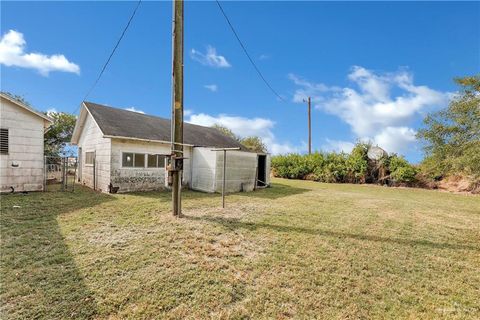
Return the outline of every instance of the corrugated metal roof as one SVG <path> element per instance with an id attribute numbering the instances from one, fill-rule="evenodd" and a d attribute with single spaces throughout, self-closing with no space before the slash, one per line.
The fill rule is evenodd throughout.
<path id="1" fill-rule="evenodd" d="M 164 141 L 171 142 L 171 134 L 170 130 L 171 126 L 170 120 L 158 117 L 106 106 L 90 102 L 84 102 L 85 106 L 94 118 L 104 135 L 138 139 Z M 184 144 L 188 144 L 198 146 L 224 148 L 237 147 L 246 150 L 239 142 L 232 138 L 225 135 L 215 128 L 205 127 L 188 123 L 184 123 Z"/>

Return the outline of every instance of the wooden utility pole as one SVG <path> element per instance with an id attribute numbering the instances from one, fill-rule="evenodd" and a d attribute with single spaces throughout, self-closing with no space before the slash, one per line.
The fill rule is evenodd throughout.
<path id="1" fill-rule="evenodd" d="M 308 97 L 308 127 L 309 135 L 308 139 L 309 143 L 308 150 L 309 154 L 311 154 L 311 144 L 312 146 L 311 139 L 311 97 Z"/>
<path id="2" fill-rule="evenodd" d="M 171 164 L 173 168 L 172 173 L 172 208 L 174 216 L 181 216 L 181 191 L 183 163 L 183 59 L 184 7 L 184 0 L 173 0 L 173 57 L 172 80 L 173 89 L 171 127 L 171 149 L 172 153 Z"/>
<path id="3" fill-rule="evenodd" d="M 303 99 L 303 101 L 308 103 L 308 154 L 311 154 L 311 96 L 310 98 L 309 96 L 307 100 Z"/>

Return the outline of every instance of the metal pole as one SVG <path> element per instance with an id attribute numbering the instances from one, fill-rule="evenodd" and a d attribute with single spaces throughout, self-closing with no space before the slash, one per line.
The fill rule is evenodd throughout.
<path id="1" fill-rule="evenodd" d="M 221 148 L 211 149 L 211 151 L 223 151 L 223 173 L 222 192 L 222 207 L 225 208 L 225 196 L 226 176 L 226 159 L 227 151 L 241 150 L 237 147 L 235 148 Z"/>
<path id="2" fill-rule="evenodd" d="M 311 97 L 308 97 L 308 138 L 309 144 L 308 149 L 308 153 L 311 154 L 311 146 L 312 142 L 311 141 Z"/>
<path id="3" fill-rule="evenodd" d="M 226 175 L 226 157 L 227 151 L 225 150 L 223 150 L 223 176 L 222 193 L 222 207 L 225 208 L 225 193 Z"/>
<path id="4" fill-rule="evenodd" d="M 172 131 L 171 139 L 172 155 L 179 158 L 183 157 L 183 32 L 184 0 L 173 0 L 173 59 L 172 76 L 173 88 L 172 111 L 171 127 Z M 182 175 L 183 159 L 176 160 L 172 158 L 172 161 L 176 161 L 172 175 L 172 209 L 174 216 L 181 216 L 181 179 Z"/>
<path id="5" fill-rule="evenodd" d="M 47 156 L 44 156 L 44 187 L 43 185 L 44 190 L 42 191 L 46 192 L 47 190 L 47 169 L 48 171 L 47 164 Z"/>

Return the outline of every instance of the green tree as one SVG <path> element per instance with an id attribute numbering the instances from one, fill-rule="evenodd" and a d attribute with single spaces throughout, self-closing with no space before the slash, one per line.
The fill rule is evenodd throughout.
<path id="1" fill-rule="evenodd" d="M 64 153 L 66 145 L 70 142 L 75 125 L 76 119 L 76 115 L 60 112 L 49 112 L 47 115 L 53 120 L 53 124 L 49 127 L 48 131 L 44 134 L 45 156 L 59 156 Z"/>
<path id="2" fill-rule="evenodd" d="M 249 150 L 253 152 L 263 153 L 267 153 L 267 148 L 265 144 L 260 137 L 256 136 L 251 136 L 243 138 L 240 137 L 234 134 L 233 131 L 226 127 L 218 124 L 214 124 L 212 127 L 218 130 L 223 133 L 223 134 L 232 138 L 239 142 Z"/>
<path id="3" fill-rule="evenodd" d="M 218 130 L 225 135 L 234 139 L 238 141 L 240 141 L 240 138 L 236 135 L 233 132 L 233 131 L 226 127 L 218 124 L 215 124 L 211 127 Z"/>
<path id="4" fill-rule="evenodd" d="M 455 79 L 455 81 L 460 87 L 459 93 L 454 97 L 446 109 L 428 115 L 424 120 L 424 128 L 418 131 L 417 137 L 421 139 L 425 142 L 425 147 L 426 157 L 421 166 L 430 177 L 438 177 L 450 174 L 462 173 L 471 176 L 476 180 L 480 179 L 480 75 L 471 77 L 467 77 Z"/>
<path id="5" fill-rule="evenodd" d="M 253 152 L 261 153 L 265 153 L 267 152 L 267 148 L 265 144 L 260 137 L 256 136 L 249 136 L 251 137 L 247 137 L 240 139 L 240 143 L 248 149 Z"/>

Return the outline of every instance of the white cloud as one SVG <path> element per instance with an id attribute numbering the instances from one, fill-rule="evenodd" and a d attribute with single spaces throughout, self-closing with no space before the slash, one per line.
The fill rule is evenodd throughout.
<path id="1" fill-rule="evenodd" d="M 301 102 L 305 96 L 311 95 L 316 108 L 337 116 L 345 122 L 350 125 L 352 131 L 357 138 L 363 140 L 369 140 L 391 152 L 401 152 L 406 150 L 411 143 L 415 141 L 415 129 L 408 127 L 412 119 L 422 113 L 436 107 L 444 106 L 448 101 L 450 94 L 433 90 L 426 86 L 421 86 L 413 84 L 413 75 L 405 69 L 392 73 L 377 73 L 359 66 L 354 66 L 348 76 L 353 85 L 352 87 L 338 88 L 310 82 L 296 76 L 290 76 L 291 80 L 299 87 L 293 97 L 293 102 Z"/>
<path id="2" fill-rule="evenodd" d="M 36 69 L 41 75 L 46 76 L 53 71 L 57 71 L 70 72 L 78 74 L 80 73 L 80 67 L 76 64 L 68 61 L 64 55 L 56 54 L 50 56 L 39 53 L 25 53 L 26 42 L 22 33 L 12 30 L 10 30 L 0 38 L 0 64 L 7 66 L 13 66 Z"/>
<path id="3" fill-rule="evenodd" d="M 350 153 L 354 147 L 354 143 L 350 142 L 351 141 L 336 140 L 332 140 L 327 138 L 325 144 L 321 148 L 327 151 L 341 152 Z"/>
<path id="4" fill-rule="evenodd" d="M 227 61 L 225 57 L 221 55 L 217 55 L 216 48 L 211 46 L 207 46 L 207 50 L 205 54 L 195 49 L 191 49 L 190 53 L 190 57 L 194 60 L 199 62 L 204 65 L 213 67 L 222 68 L 226 68 L 231 67 L 231 64 Z"/>
<path id="5" fill-rule="evenodd" d="M 205 88 L 211 91 L 212 92 L 217 92 L 218 90 L 218 86 L 215 84 L 212 84 L 208 85 L 204 85 L 204 89 Z"/>
<path id="6" fill-rule="evenodd" d="M 193 110 L 189 109 L 185 109 L 184 112 L 184 117 L 187 117 L 193 114 Z"/>
<path id="7" fill-rule="evenodd" d="M 49 108 L 48 110 L 47 108 L 47 113 L 57 113 L 58 112 L 56 108 Z"/>
<path id="8" fill-rule="evenodd" d="M 139 113 L 144 114 L 145 114 L 145 112 L 141 110 L 139 110 L 134 107 L 127 107 L 129 108 L 125 108 L 125 110 Z"/>
<path id="9" fill-rule="evenodd" d="M 373 141 L 386 150 L 392 150 L 390 151 L 400 152 L 405 151 L 407 146 L 416 141 L 416 132 L 414 129 L 407 127 L 387 127 L 375 135 Z"/>
<path id="10" fill-rule="evenodd" d="M 198 114 L 190 114 L 190 115 L 186 122 L 209 127 L 217 124 L 228 128 L 234 132 L 237 135 L 241 137 L 252 136 L 259 136 L 267 146 L 268 150 L 273 154 L 299 152 L 298 148 L 288 143 L 282 143 L 278 142 L 272 130 L 275 124 L 272 120 L 263 118 L 248 118 L 237 116 L 233 116 L 222 114 L 215 116 L 202 113 Z"/>
<path id="11" fill-rule="evenodd" d="M 266 54 L 262 54 L 259 56 L 259 60 L 266 60 L 270 58 L 270 56 Z"/>

